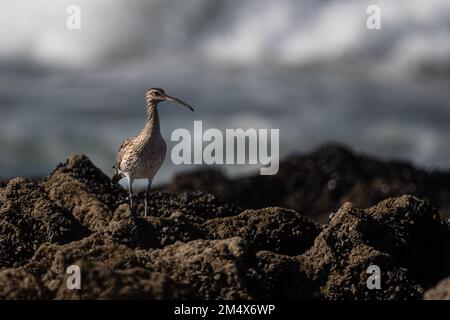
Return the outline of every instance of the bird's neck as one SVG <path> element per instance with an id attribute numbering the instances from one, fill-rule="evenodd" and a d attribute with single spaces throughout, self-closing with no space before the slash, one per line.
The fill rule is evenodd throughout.
<path id="1" fill-rule="evenodd" d="M 152 103 L 147 103 L 147 119 L 146 124 L 144 128 L 140 134 L 146 137 L 149 137 L 155 134 L 160 134 L 160 124 L 158 110 L 158 104 Z"/>

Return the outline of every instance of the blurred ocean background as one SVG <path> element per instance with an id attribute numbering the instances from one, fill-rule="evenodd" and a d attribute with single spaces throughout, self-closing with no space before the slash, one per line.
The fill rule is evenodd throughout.
<path id="1" fill-rule="evenodd" d="M 170 134 L 174 128 L 193 129 L 193 120 L 203 120 L 203 128 L 280 128 L 280 155 L 306 151 L 328 141 L 342 142 L 357 150 L 388 158 L 407 159 L 423 167 L 450 168 L 450 0 L 184 0 L 180 1 L 160 0 L 0 0 L 0 177 L 45 175 L 70 154 L 84 153 L 109 175 L 120 141 L 138 133 L 145 123 L 144 91 L 150 87 L 158 86 L 194 105 L 197 111 L 193 114 L 173 104 L 165 103 L 160 108 L 162 131 L 170 147 Z M 69 31 L 66 27 L 66 9 L 71 3 L 81 7 L 82 30 Z M 382 9 L 382 30 L 366 29 L 367 7 L 372 3 Z M 165 165 L 156 177 L 156 184 L 166 181 L 178 170 L 188 170 L 188 166 L 174 167 L 168 154 Z M 229 167 L 230 174 L 241 174 L 249 169 Z"/>

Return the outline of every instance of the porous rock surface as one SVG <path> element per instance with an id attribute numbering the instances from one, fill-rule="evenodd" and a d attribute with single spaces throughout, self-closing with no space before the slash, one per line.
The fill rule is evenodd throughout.
<path id="1" fill-rule="evenodd" d="M 157 191 L 150 193 L 150 215 L 143 217 L 143 204 L 132 210 L 127 205 L 126 192 L 118 186 L 112 185 L 110 179 L 91 163 L 86 156 L 76 155 L 57 167 L 47 178 L 37 181 L 18 178 L 10 180 L 0 188 L 0 299 L 313 299 L 448 299 L 448 280 L 437 283 L 450 275 L 450 226 L 430 202 L 410 195 L 388 198 L 370 207 L 345 201 L 333 211 L 328 205 L 311 206 L 313 198 L 297 188 L 292 180 L 280 188 L 274 179 L 271 190 L 276 197 L 281 191 L 284 200 L 293 203 L 307 199 L 305 207 L 329 211 L 326 223 L 320 225 L 310 220 L 311 214 L 281 207 L 264 207 L 245 211 L 231 202 L 224 202 L 211 193 L 197 191 L 174 194 Z M 382 166 L 381 162 L 362 163 L 360 158 L 341 150 L 335 160 L 327 149 L 321 154 L 314 154 L 308 159 L 290 160 L 292 168 L 304 167 L 322 174 L 320 180 L 336 192 L 327 191 L 321 196 L 339 202 L 349 190 L 348 186 L 354 182 L 355 166 L 364 173 Z M 68 285 L 72 275 L 67 269 L 76 265 L 81 273 L 81 289 L 71 289 Z M 368 270 L 371 265 L 380 269 L 380 289 L 369 289 L 367 283 L 374 279 Z M 379 182 L 361 173 L 360 192 Z M 379 183 L 387 183 L 390 172 L 387 163 Z M 431 176 L 410 176 L 408 181 L 431 181 Z M 324 186 L 306 192 L 320 198 Z M 404 190 L 400 186 L 403 180 L 397 177 L 397 190 Z M 405 175 L 418 173 L 410 167 Z M 209 182 L 222 179 L 218 173 Z M 142 203 L 142 192 L 135 201 Z"/>

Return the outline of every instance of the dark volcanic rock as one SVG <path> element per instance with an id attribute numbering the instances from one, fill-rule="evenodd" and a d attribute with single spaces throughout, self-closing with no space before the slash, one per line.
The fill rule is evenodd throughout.
<path id="1" fill-rule="evenodd" d="M 0 300 L 10 300 L 14 299 L 23 300 L 46 299 L 49 297 L 46 289 L 41 282 L 32 275 L 28 273 L 22 269 L 18 268 L 7 268 L 0 271 Z"/>
<path id="2" fill-rule="evenodd" d="M 132 213 L 131 212 L 128 204 L 121 204 L 116 210 L 113 215 L 109 224 L 105 229 L 106 233 L 105 236 L 107 236 L 117 243 L 124 244 L 130 247 L 141 247 L 145 248 L 158 247 L 156 235 L 157 230 L 145 219 Z"/>
<path id="3" fill-rule="evenodd" d="M 329 225 L 316 239 L 313 247 L 300 258 L 302 269 L 311 280 L 315 281 L 323 296 L 328 299 L 418 299 L 422 296 L 423 290 L 450 272 L 449 264 L 450 250 L 450 233 L 447 225 L 440 220 L 436 210 L 422 200 L 409 196 L 387 200 L 372 208 L 363 211 L 351 203 L 344 204 L 332 218 Z M 368 290 L 366 285 L 367 269 L 371 265 L 378 265 L 381 270 L 382 290 Z"/>
<path id="4" fill-rule="evenodd" d="M 50 201 L 45 192 L 40 186 L 28 180 L 20 178 L 16 178 L 11 180 L 5 188 L 0 189 L 0 268 L 7 267 L 13 267 L 21 265 L 31 257 L 40 244 L 47 242 L 52 243 L 67 243 L 74 240 L 80 239 L 88 234 L 88 230 L 74 219 L 65 209 L 58 206 Z"/>
<path id="5" fill-rule="evenodd" d="M 396 257 L 398 264 L 408 266 L 410 277 L 418 279 L 425 287 L 429 287 L 444 277 L 450 274 L 450 229 L 447 223 L 441 220 L 438 211 L 427 202 L 411 196 L 403 196 L 385 200 L 373 207 L 366 210 L 376 222 L 378 226 L 373 234 L 369 234 L 373 246 Z"/>
<path id="6" fill-rule="evenodd" d="M 441 281 L 434 287 L 425 292 L 424 297 L 425 300 L 450 300 L 450 277 L 447 278 Z"/>
<path id="7" fill-rule="evenodd" d="M 80 267 L 81 275 L 80 290 L 72 290 L 63 285 L 56 294 L 56 299 L 70 299 L 68 300 L 90 299 L 193 299 L 198 298 L 189 286 L 185 284 L 176 283 L 167 276 L 161 273 L 151 272 L 142 268 L 133 268 L 125 270 L 114 270 L 104 263 L 87 263 L 82 261 L 74 263 Z M 68 280 L 68 275 L 64 281 L 65 284 Z"/>
<path id="8" fill-rule="evenodd" d="M 213 194 L 202 192 L 185 192 L 178 195 L 156 192 L 152 192 L 149 201 L 149 214 L 155 216 L 165 218 L 170 218 L 174 212 L 180 212 L 193 222 L 200 223 L 213 218 L 230 216 L 239 214 L 242 210 L 237 206 L 218 200 Z M 143 201 L 140 201 L 141 205 L 140 212 L 143 212 Z"/>
<path id="9" fill-rule="evenodd" d="M 192 222 L 188 215 L 183 214 L 179 211 L 174 211 L 171 215 L 166 218 L 150 216 L 146 217 L 137 216 L 131 213 L 128 204 L 121 204 L 115 212 L 106 232 L 109 237 L 114 241 L 128 246 L 133 248 L 137 247 L 142 248 L 160 248 L 166 245 L 179 241 L 187 242 L 196 239 L 202 238 L 203 232 L 201 232 L 198 226 Z"/>
<path id="10" fill-rule="evenodd" d="M 174 212 L 171 216 L 167 218 L 149 217 L 146 219 L 152 226 L 156 230 L 154 234 L 155 242 L 154 248 L 159 248 L 177 242 L 175 241 L 188 242 L 197 239 L 201 239 L 205 238 L 200 226 L 191 222 L 191 220 L 180 212 Z"/>
<path id="11" fill-rule="evenodd" d="M 246 273 L 248 269 L 247 260 L 249 259 L 247 245 L 243 239 L 236 237 L 224 240 L 198 240 L 187 243 L 178 242 L 160 249 L 154 250 L 150 252 L 141 252 L 141 257 L 146 262 L 146 267 L 151 270 L 168 274 L 173 279 L 180 282 L 187 283 L 204 299 L 247 299 L 251 298 L 246 287 Z"/>
<path id="12" fill-rule="evenodd" d="M 450 225 L 440 219 L 438 211 L 426 201 L 410 196 L 388 199 L 364 210 L 352 203 L 344 203 L 337 212 L 330 215 L 329 223 L 320 227 L 293 210 L 277 208 L 244 211 L 205 192 L 173 194 L 152 192 L 150 196 L 150 216 L 143 217 L 143 192 L 137 196 L 138 209 L 129 210 L 125 191 L 118 186 L 112 186 L 109 179 L 84 156 L 73 156 L 40 183 L 18 178 L 11 180 L 6 187 L 0 188 L 0 298 L 117 299 L 139 298 L 164 299 L 204 298 L 213 299 L 421 299 L 425 291 L 450 274 Z M 403 163 L 387 163 L 355 155 L 340 147 L 325 147 L 307 157 L 293 157 L 284 162 L 279 176 L 228 179 L 215 171 L 180 181 L 171 187 L 189 188 L 205 186 L 225 199 L 235 200 L 242 205 L 260 207 L 277 202 L 314 215 L 327 216 L 345 200 L 352 199 L 364 208 L 389 194 L 411 190 L 415 193 L 424 192 L 445 210 L 447 175 L 423 172 Z M 82 274 L 82 290 L 68 290 L 66 283 L 68 279 L 67 268 L 72 265 L 80 266 Z M 381 272 L 381 290 L 369 290 L 366 285 L 370 265 L 378 265 Z M 447 281 L 424 294 L 426 298 L 447 297 Z"/>
<path id="13" fill-rule="evenodd" d="M 69 158 L 65 164 L 60 164 L 56 169 L 42 184 L 47 191 L 51 200 L 55 201 L 59 205 L 65 208 L 70 212 L 83 224 L 93 231 L 101 231 L 108 225 L 113 212 L 125 195 L 125 192 L 118 186 L 112 185 L 110 179 L 91 163 L 89 159 L 83 155 L 77 155 Z"/>
<path id="14" fill-rule="evenodd" d="M 450 233 L 447 223 L 440 220 L 436 210 L 427 203 L 412 196 L 405 196 L 398 198 L 385 200 L 374 207 L 364 210 L 350 203 L 344 204 L 331 218 L 330 224 L 318 235 L 312 247 L 302 255 L 294 256 L 285 256 L 266 251 L 257 252 L 257 261 L 254 274 L 256 292 L 268 293 L 262 298 L 303 299 L 421 299 L 424 290 L 437 281 L 450 273 Z M 366 284 L 369 276 L 367 270 L 370 265 L 377 265 L 381 272 L 381 290 L 369 290 Z"/>
<path id="15" fill-rule="evenodd" d="M 252 294 L 257 297 L 263 299 L 299 299 L 303 300 L 318 299 L 322 298 L 319 287 L 313 280 L 309 278 L 307 273 L 303 271 L 301 261 L 299 257 L 294 257 L 277 254 L 269 251 L 261 251 L 256 254 L 256 262 L 249 273 L 249 277 L 252 282 Z"/>
<path id="16" fill-rule="evenodd" d="M 203 170 L 177 175 L 173 181 L 162 189 L 166 191 L 177 193 L 187 191 L 201 190 L 213 193 L 222 200 L 233 202 L 244 208 L 255 209 L 273 206 L 278 206 L 295 209 L 299 212 L 303 212 L 316 221 L 325 222 L 330 212 L 334 211 L 347 201 L 352 202 L 363 208 L 371 206 L 386 198 L 410 194 L 428 200 L 439 209 L 443 217 L 450 217 L 450 173 L 429 171 L 417 169 L 407 162 L 395 161 L 383 161 L 366 156 L 355 154 L 343 146 L 337 145 L 326 145 L 307 155 L 293 155 L 281 162 L 279 172 L 273 176 L 263 176 L 259 175 L 229 179 L 216 170 Z"/>
<path id="17" fill-rule="evenodd" d="M 72 242 L 64 245 L 49 244 L 45 244 L 41 246 L 30 260 L 24 267 L 27 271 L 41 278 L 45 285 L 53 292 L 63 286 L 63 281 L 66 275 L 66 271 L 69 266 L 74 264 L 78 261 L 89 262 L 104 262 L 111 268 L 117 270 L 125 270 L 131 268 L 142 266 L 135 254 L 133 250 L 123 245 L 117 244 L 102 234 L 98 233 L 81 240 Z"/>
<path id="18" fill-rule="evenodd" d="M 244 238 L 251 246 L 253 251 L 267 250 L 279 253 L 291 255 L 301 254 L 312 245 L 315 238 L 320 231 L 318 226 L 302 217 L 300 214 L 292 210 L 274 207 L 257 210 L 247 210 L 236 216 L 223 218 L 218 218 L 207 221 L 202 226 L 205 230 L 209 238 L 216 239 L 224 239 L 236 236 Z"/>

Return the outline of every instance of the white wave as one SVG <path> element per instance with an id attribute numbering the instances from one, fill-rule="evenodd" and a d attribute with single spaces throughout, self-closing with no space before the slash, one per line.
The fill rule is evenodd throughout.
<path id="1" fill-rule="evenodd" d="M 193 0 L 179 1 L 157 0 L 78 0 L 74 1 L 48 0 L 33 1 L 27 0 L 0 0 L 0 61 L 17 60 L 47 65 L 74 66 L 95 66 L 110 62 L 119 64 L 140 59 L 155 62 L 170 56 L 176 59 L 198 59 L 227 65 L 258 64 L 275 64 L 298 66 L 331 62 L 360 61 L 383 71 L 399 72 L 412 70 L 424 63 L 450 63 L 450 2 L 446 0 L 380 0 L 376 3 L 382 8 L 382 30 L 368 31 L 365 26 L 367 6 L 372 2 L 357 0 L 336 0 L 322 1 L 300 0 Z M 82 31 L 70 31 L 66 29 L 66 9 L 69 4 L 79 5 L 82 11 Z"/>

